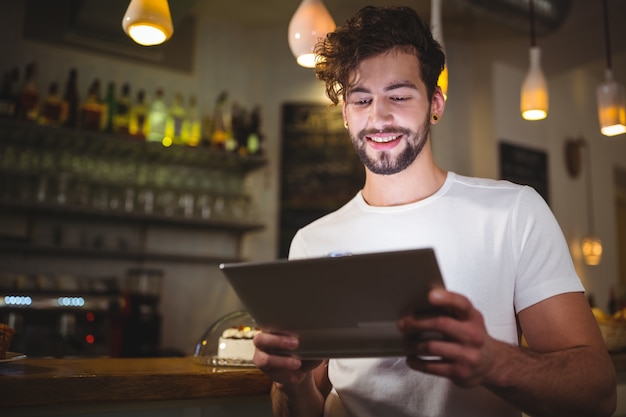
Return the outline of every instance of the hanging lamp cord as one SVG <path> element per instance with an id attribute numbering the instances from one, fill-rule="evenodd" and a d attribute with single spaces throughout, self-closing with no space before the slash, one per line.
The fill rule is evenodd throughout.
<path id="1" fill-rule="evenodd" d="M 579 138 L 579 144 L 584 150 L 586 158 L 586 184 L 587 204 L 588 208 L 587 213 L 587 218 L 589 230 L 590 235 L 595 236 L 594 220 L 593 197 L 592 193 L 593 193 L 591 177 L 591 162 L 590 149 L 588 144 L 584 138 Z"/>
<path id="2" fill-rule="evenodd" d="M 531 47 L 535 47 L 536 46 L 535 25 L 535 15 L 534 4 L 534 0 L 529 0 L 529 19 L 530 25 Z"/>
<path id="3" fill-rule="evenodd" d="M 610 33 L 609 26 L 608 9 L 607 0 L 603 0 L 603 12 L 605 41 L 606 55 L 607 65 L 607 69 L 611 70 L 612 68 L 611 46 L 610 41 Z"/>

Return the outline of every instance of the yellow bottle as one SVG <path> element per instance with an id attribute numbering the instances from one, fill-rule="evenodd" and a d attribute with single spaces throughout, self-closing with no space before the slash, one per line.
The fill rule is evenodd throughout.
<path id="1" fill-rule="evenodd" d="M 131 107 L 129 125 L 129 133 L 134 137 L 145 140 L 148 132 L 148 108 L 145 102 L 145 93 L 143 90 L 139 90 L 137 94 L 137 100 Z"/>

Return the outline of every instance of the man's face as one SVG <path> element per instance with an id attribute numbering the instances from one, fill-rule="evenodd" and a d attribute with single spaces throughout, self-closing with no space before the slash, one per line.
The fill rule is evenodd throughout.
<path id="1" fill-rule="evenodd" d="M 421 79 L 417 56 L 396 49 L 362 61 L 353 74 L 354 83 L 347 92 L 343 108 L 352 142 L 366 168 L 376 174 L 391 175 L 402 171 L 414 162 L 422 150 L 429 136 L 430 118 L 430 106 L 425 86 Z"/>

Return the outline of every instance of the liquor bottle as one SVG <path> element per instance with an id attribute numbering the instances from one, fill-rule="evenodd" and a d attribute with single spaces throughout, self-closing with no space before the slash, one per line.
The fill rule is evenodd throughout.
<path id="1" fill-rule="evenodd" d="M 44 101 L 42 102 L 38 121 L 40 125 L 56 126 L 54 127 L 61 126 L 64 120 L 66 113 L 66 105 L 60 96 L 57 82 L 53 82 L 49 84 L 48 94 Z"/>
<path id="2" fill-rule="evenodd" d="M 11 76 L 9 72 L 5 72 L 3 76 L 2 86 L 0 88 L 0 117 L 5 118 L 13 118 L 15 111 L 15 102 L 12 95 L 10 78 Z"/>
<path id="3" fill-rule="evenodd" d="M 17 117 L 17 112 L 19 92 L 20 70 L 18 67 L 13 67 L 12 71 L 7 71 L 4 76 L 4 81 L 2 85 L 2 97 L 0 100 L 0 117 L 13 118 Z"/>
<path id="4" fill-rule="evenodd" d="M 211 147 L 222 150 L 226 150 L 227 134 L 227 130 L 230 124 L 227 120 L 227 116 L 225 110 L 228 97 L 227 92 L 223 92 L 217 97 L 213 115 L 210 139 Z"/>
<path id="5" fill-rule="evenodd" d="M 612 316 L 613 315 L 619 311 L 621 307 L 620 307 L 616 289 L 613 286 L 610 290 L 609 294 L 608 309 L 607 308 L 608 313 Z"/>
<path id="6" fill-rule="evenodd" d="M 186 126 L 183 130 L 184 134 L 183 141 L 189 146 L 198 146 L 200 142 L 201 138 L 201 127 L 202 123 L 201 119 L 200 112 L 197 105 L 197 99 L 195 95 L 190 95 L 187 111 Z"/>
<path id="7" fill-rule="evenodd" d="M 183 97 L 181 93 L 176 93 L 172 104 L 168 110 L 165 133 L 165 137 L 170 138 L 173 144 L 183 144 L 183 132 L 184 122 L 186 118 L 186 111 L 183 105 Z"/>
<path id="8" fill-rule="evenodd" d="M 247 150 L 248 154 L 261 154 L 263 145 L 264 135 L 262 132 L 261 123 L 261 109 L 258 105 L 253 108 L 251 113 L 250 122 L 250 132 L 247 141 Z"/>
<path id="9" fill-rule="evenodd" d="M 102 101 L 100 97 L 100 83 L 99 79 L 95 79 L 89 88 L 87 97 L 80 109 L 81 128 L 85 130 L 96 131 L 102 130 L 104 117 Z"/>
<path id="10" fill-rule="evenodd" d="M 24 84 L 19 94 L 18 107 L 18 118 L 22 120 L 33 121 L 34 123 L 37 119 L 39 100 L 39 94 L 36 83 L 38 68 L 36 62 L 31 62 L 26 67 Z"/>
<path id="11" fill-rule="evenodd" d="M 238 102 L 233 102 L 231 109 L 231 118 L 232 134 L 234 143 L 228 147 L 241 155 L 245 155 L 247 153 L 246 144 L 249 126 L 247 112 Z"/>
<path id="12" fill-rule="evenodd" d="M 65 87 L 63 98 L 67 108 L 67 112 L 63 126 L 65 127 L 74 129 L 78 126 L 79 106 L 78 79 L 77 70 L 76 68 L 70 68 Z"/>
<path id="13" fill-rule="evenodd" d="M 103 109 L 105 120 L 105 125 L 104 130 L 109 133 L 112 133 L 114 128 L 114 118 L 117 111 L 117 104 L 115 90 L 115 85 L 112 81 L 108 83 L 106 96 L 103 105 Z"/>
<path id="14" fill-rule="evenodd" d="M 131 111 L 130 86 L 127 82 L 122 87 L 120 96 L 116 104 L 116 110 L 114 120 L 114 132 L 120 134 L 129 134 L 130 117 Z"/>
<path id="15" fill-rule="evenodd" d="M 166 140 L 164 143 L 166 125 L 168 117 L 167 105 L 165 104 L 164 97 L 164 93 L 162 89 L 157 89 L 155 97 L 149 107 L 148 120 L 149 132 L 147 136 L 147 140 L 150 141 L 162 142 L 164 145 L 169 146 Z"/>
<path id="16" fill-rule="evenodd" d="M 148 133 L 148 107 L 145 101 L 145 93 L 143 90 L 138 90 L 136 102 L 132 105 L 130 110 L 129 133 L 134 137 L 145 140 Z"/>

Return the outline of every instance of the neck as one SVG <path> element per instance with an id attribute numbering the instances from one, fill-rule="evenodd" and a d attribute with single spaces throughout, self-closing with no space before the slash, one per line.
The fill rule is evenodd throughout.
<path id="1" fill-rule="evenodd" d="M 368 204 L 374 206 L 395 206 L 413 203 L 429 197 L 438 191 L 446 180 L 447 172 L 437 166 L 433 160 L 429 142 L 413 163 L 406 169 L 399 173 L 391 175 L 378 175 L 366 169 L 366 178 L 362 193 L 363 197 Z"/>

